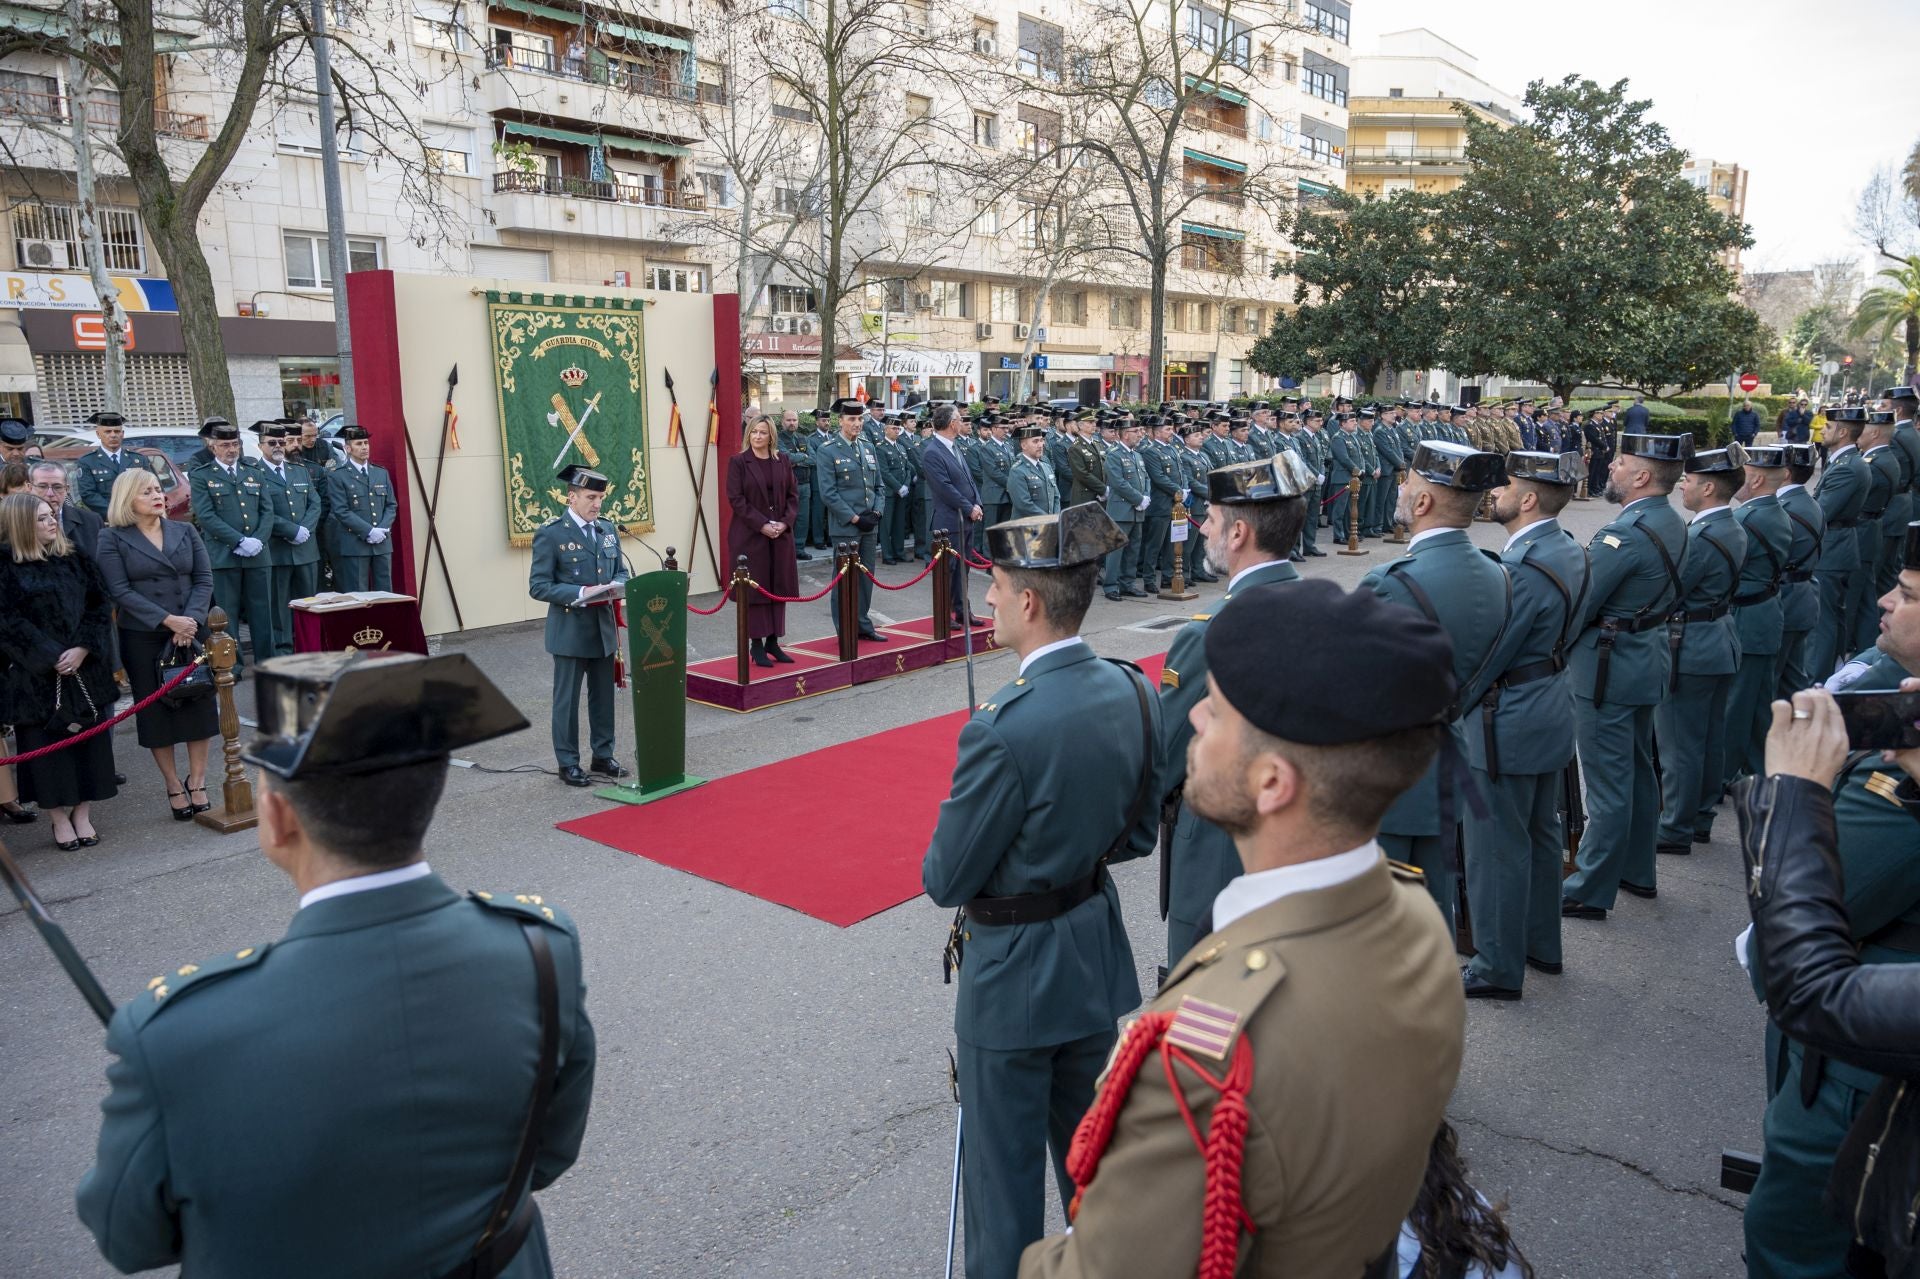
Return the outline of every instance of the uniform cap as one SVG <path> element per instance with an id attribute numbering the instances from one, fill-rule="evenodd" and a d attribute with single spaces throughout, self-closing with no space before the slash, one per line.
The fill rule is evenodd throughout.
<path id="1" fill-rule="evenodd" d="M 1825 415 L 1830 423 L 1858 423 L 1867 421 L 1866 408 L 1848 405 L 1846 406 L 1830 406 L 1825 411 Z"/>
<path id="2" fill-rule="evenodd" d="M 313 776 L 366 774 L 446 756 L 452 751 L 529 727 L 528 722 L 464 652 L 430 657 L 349 652 L 300 654 L 261 661 L 254 677 L 259 731 L 241 758 L 287 780 Z"/>
<path id="3" fill-rule="evenodd" d="M 1684 461 L 1693 455 L 1694 442 L 1691 435 L 1624 433 L 1619 436 L 1619 451 L 1622 455 L 1646 458 L 1651 460 Z"/>
<path id="4" fill-rule="evenodd" d="M 1240 504 L 1274 501 L 1301 496 L 1317 487 L 1317 481 L 1304 459 L 1290 450 L 1280 452 L 1272 457 L 1232 464 L 1211 470 L 1207 476 L 1210 502 Z"/>
<path id="5" fill-rule="evenodd" d="M 1045 438 L 1047 431 L 1045 427 L 1037 425 L 1025 425 L 1013 429 L 1011 435 L 1014 440 L 1021 441 L 1031 438 Z"/>
<path id="6" fill-rule="evenodd" d="M 240 439 L 240 429 L 224 419 L 207 423 L 203 430 L 205 437 L 210 441 L 227 441 Z"/>
<path id="7" fill-rule="evenodd" d="M 610 480 L 605 474 L 578 464 L 569 464 L 556 473 L 556 477 L 570 488 L 582 488 L 595 492 L 605 492 L 610 486 Z"/>
<path id="8" fill-rule="evenodd" d="M 1793 443 L 1785 446 L 1786 466 L 1813 468 L 1816 459 L 1814 447 L 1809 443 Z"/>
<path id="9" fill-rule="evenodd" d="M 341 427 L 338 433 L 339 438 L 345 441 L 364 440 L 371 440 L 371 434 L 365 427 L 355 424 L 349 424 Z"/>
<path id="10" fill-rule="evenodd" d="M 1206 425 L 1196 421 L 1176 419 L 1175 424 L 1176 431 L 1182 439 L 1209 433 Z"/>
<path id="11" fill-rule="evenodd" d="M 1892 410 L 1888 409 L 1869 409 L 1867 417 L 1868 424 L 1891 424 L 1894 420 Z"/>
<path id="12" fill-rule="evenodd" d="M 838 417 L 865 414 L 865 408 L 859 399 L 852 397 L 842 397 L 834 400 L 830 408 L 831 415 Z"/>
<path id="13" fill-rule="evenodd" d="M 1788 466 L 1789 445 L 1755 445 L 1746 447 L 1745 466 L 1767 469 L 1776 469 Z"/>
<path id="14" fill-rule="evenodd" d="M 1728 473 L 1742 470 L 1746 463 L 1746 450 L 1736 442 L 1723 448 L 1700 451 L 1686 461 L 1685 468 L 1687 473 L 1704 474 Z"/>
<path id="15" fill-rule="evenodd" d="M 1911 386 L 1902 385 L 1889 388 L 1880 392 L 1880 398 L 1892 401 L 1911 400 L 1920 399 L 1920 394 Z"/>
<path id="16" fill-rule="evenodd" d="M 196 433 L 202 438 L 207 438 L 212 428 L 216 425 L 227 425 L 227 420 L 216 415 L 205 418 Z"/>
<path id="17" fill-rule="evenodd" d="M 1505 456 L 1505 469 L 1509 478 L 1545 484 L 1570 487 L 1578 484 L 1583 471 L 1581 454 L 1576 451 L 1561 453 L 1530 451 L 1510 451 Z"/>
<path id="18" fill-rule="evenodd" d="M 1030 516 L 993 525 L 986 529 L 987 551 L 995 566 L 1019 569 L 1063 569 L 1098 560 L 1127 544 L 1126 535 L 1097 502 L 1085 502 L 1053 514 Z"/>
<path id="19" fill-rule="evenodd" d="M 33 433 L 31 427 L 22 420 L 14 418 L 0 419 L 0 441 L 12 445 L 25 445 L 31 441 Z"/>
<path id="20" fill-rule="evenodd" d="M 1501 455 L 1473 449 L 1469 446 L 1447 441 L 1422 441 L 1415 450 L 1410 469 L 1432 483 L 1466 492 L 1484 492 L 1500 486 L 1507 479 Z"/>
<path id="21" fill-rule="evenodd" d="M 283 439 L 294 433 L 288 423 L 278 419 L 256 421 L 249 429 L 262 439 L 276 438 Z"/>
<path id="22" fill-rule="evenodd" d="M 1235 594 L 1233 606 L 1215 615 L 1203 640 L 1208 666 L 1221 696 L 1260 730 L 1287 741 L 1307 745 L 1333 745 L 1367 740 L 1426 725 L 1445 725 L 1457 689 L 1451 644 L 1443 629 L 1416 610 L 1390 603 L 1367 589 L 1348 592 L 1326 578 L 1261 586 Z"/>
<path id="23" fill-rule="evenodd" d="M 91 425 L 109 427 L 124 426 L 125 422 L 124 416 L 116 412 L 105 410 L 101 410 L 90 415 L 85 421 Z"/>

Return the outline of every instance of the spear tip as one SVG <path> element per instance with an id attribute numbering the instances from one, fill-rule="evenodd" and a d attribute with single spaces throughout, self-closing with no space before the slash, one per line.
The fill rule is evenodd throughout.
<path id="1" fill-rule="evenodd" d="M 459 378 L 457 361 L 452 367 L 449 376 L 449 388 L 457 385 Z"/>

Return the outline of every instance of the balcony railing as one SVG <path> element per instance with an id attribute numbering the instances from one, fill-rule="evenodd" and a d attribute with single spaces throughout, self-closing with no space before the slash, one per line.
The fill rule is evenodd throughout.
<path id="1" fill-rule="evenodd" d="M 1186 243 L 1181 246 L 1179 265 L 1186 269 L 1216 272 L 1238 272 L 1242 265 L 1241 255 L 1236 250 Z"/>
<path id="2" fill-rule="evenodd" d="M 494 173 L 493 188 L 496 193 L 519 193 L 594 200 L 604 202 L 671 208 L 687 211 L 705 211 L 706 203 L 704 192 L 683 191 L 664 185 L 644 185 L 533 172 L 509 170 Z"/>
<path id="3" fill-rule="evenodd" d="M 1244 140 L 1249 134 L 1244 124 L 1236 123 L 1218 114 L 1199 109 L 1190 108 L 1186 114 L 1186 122 L 1191 127 L 1217 132 L 1233 138 Z"/>
<path id="4" fill-rule="evenodd" d="M 515 70 L 584 83 L 605 85 L 632 94 L 664 99 L 724 106 L 727 96 L 723 86 L 703 83 L 692 84 L 637 70 L 623 64 L 582 57 L 557 55 L 550 50 L 495 45 L 486 52 L 488 68 Z"/>
<path id="5" fill-rule="evenodd" d="M 0 90 L 0 119 L 10 118 L 64 124 L 71 120 L 67 95 L 9 88 Z M 204 141 L 208 136 L 208 119 L 207 115 L 178 112 L 156 105 L 154 112 L 155 129 L 159 134 Z M 121 107 L 117 100 L 94 99 L 88 103 L 88 121 L 104 128 L 117 129 L 121 122 Z"/>
<path id="6" fill-rule="evenodd" d="M 1355 145 L 1347 148 L 1347 155 L 1352 163 L 1449 164 L 1463 163 L 1466 158 L 1466 148 L 1460 147 L 1361 145 Z"/>
<path id="7" fill-rule="evenodd" d="M 1203 181 L 1189 180 L 1184 183 L 1184 190 L 1188 195 L 1235 207 L 1243 207 L 1246 202 L 1246 197 L 1243 189 L 1237 185 L 1225 185 Z"/>

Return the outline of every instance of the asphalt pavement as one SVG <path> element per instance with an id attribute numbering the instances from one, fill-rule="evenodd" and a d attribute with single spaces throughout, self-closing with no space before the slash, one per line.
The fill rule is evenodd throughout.
<path id="1" fill-rule="evenodd" d="M 535 729 L 466 752 L 481 768 L 455 770 L 428 843 L 431 863 L 454 887 L 536 892 L 571 911 L 582 933 L 600 1057 L 592 1116 L 578 1165 L 539 1198 L 560 1276 L 937 1276 L 945 1240 L 954 1115 L 945 1077 L 954 995 L 939 974 L 947 913 L 918 898 L 845 930 L 553 828 L 605 803 L 556 782 L 544 732 L 550 673 L 536 623 L 454 637 L 529 715 Z M 1740 1274 L 1740 1197 L 1717 1188 L 1721 1147 L 1759 1149 L 1762 1018 L 1729 945 L 1746 921 L 1734 815 L 1724 807 L 1711 845 L 1661 862 L 1658 900 L 1624 897 L 1606 922 L 1567 921 L 1565 976 L 1529 974 L 1523 1002 L 1470 1005 L 1465 1065 L 1451 1108 L 1475 1182 L 1491 1201 L 1509 1205 L 1512 1229 L 1541 1276 L 1689 1277 Z M 169 820 L 159 780 L 125 724 L 114 745 L 129 785 L 94 813 L 102 844 L 70 854 L 53 850 L 46 823 L 0 831 L 116 1001 L 131 998 L 162 970 L 280 936 L 298 899 L 247 833 L 224 836 Z M 73 1213 L 73 1187 L 91 1162 L 107 1061 L 101 1030 L 17 909 L 0 915 L 0 1114 L 0 1275 L 78 1278 L 111 1274 Z M 688 770 L 708 778 L 731 774 L 966 705 L 966 672 L 958 663 L 746 715 L 689 705 Z M 1137 658 L 1166 650 L 1176 620 L 1219 599 L 1217 584 L 1191 604 L 1096 598 L 1084 632 L 1102 654 Z M 1151 858 L 1116 869 L 1144 991 L 1165 948 Z M 888 840 L 862 823 L 861 792 L 891 784 L 886 758 L 818 781 L 845 794 L 847 841 Z M 1399 552 L 1370 541 L 1368 555 L 1309 560 L 1303 572 L 1350 583 Z M 730 653 L 733 621 L 690 617 L 693 660 Z M 755 841 L 778 857 L 782 814 L 773 810 L 713 838 Z M 1563 521 L 1583 543 L 1613 509 L 1596 500 L 1572 505 Z M 790 608 L 789 639 L 828 633 L 827 603 Z M 928 611 L 924 588 L 874 600 L 878 612 L 901 620 Z M 978 661 L 979 698 L 1012 678 L 1015 660 L 1003 652 Z M 802 564 L 805 589 L 825 583 L 825 561 Z M 1505 534 L 1482 522 L 1475 540 L 1497 550 Z M 631 760 L 631 726 L 621 706 L 621 757 Z"/>

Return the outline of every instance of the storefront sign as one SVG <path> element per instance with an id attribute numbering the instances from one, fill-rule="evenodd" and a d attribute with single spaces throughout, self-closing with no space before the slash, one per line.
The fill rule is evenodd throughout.
<path id="1" fill-rule="evenodd" d="M 75 349 L 79 351 L 106 351 L 108 343 L 104 317 L 98 313 L 79 313 L 71 317 L 71 324 Z M 130 352 L 137 349 L 136 328 L 133 318 L 129 316 L 124 319 L 122 349 Z"/>
<path id="2" fill-rule="evenodd" d="M 860 353 L 866 376 L 898 378 L 943 377 L 976 377 L 979 369 L 979 354 L 971 351 L 946 351 L 907 347 L 870 345 L 862 348 Z"/>
<path id="3" fill-rule="evenodd" d="M 1035 367 L 1048 369 L 1055 372 L 1105 372 L 1113 370 L 1115 357 L 1096 354 L 1051 352 L 1036 358 Z"/>
<path id="4" fill-rule="evenodd" d="M 22 271 L 0 272 L 0 308 L 31 308 L 56 310 L 100 311 L 99 296 L 89 277 L 83 274 Z M 120 310 L 131 312 L 172 312 L 178 309 L 171 281 L 156 278 L 112 276 Z"/>

